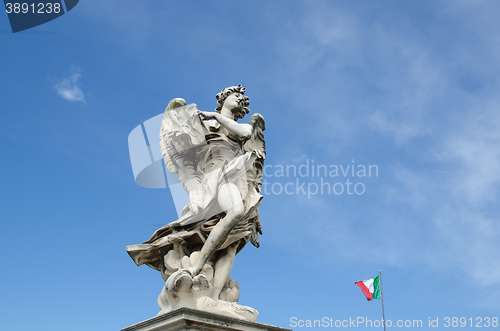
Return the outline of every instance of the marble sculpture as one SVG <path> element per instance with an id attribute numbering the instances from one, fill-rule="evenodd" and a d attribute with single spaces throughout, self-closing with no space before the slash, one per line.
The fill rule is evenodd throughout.
<path id="1" fill-rule="evenodd" d="M 225 88 L 216 95 L 217 105 L 215 112 L 200 111 L 195 104 L 187 106 L 185 100 L 177 98 L 170 101 L 165 111 L 160 131 L 160 145 L 167 170 L 176 175 L 189 195 L 189 201 L 184 208 L 180 218 L 158 229 L 150 239 L 141 244 L 128 246 L 127 251 L 137 265 L 146 265 L 161 272 L 165 285 L 157 301 L 161 309 L 158 315 L 163 314 L 181 307 L 187 307 L 252 321 L 257 319 L 258 313 L 255 309 L 237 304 L 239 297 L 239 285 L 230 275 L 236 254 L 250 241 L 254 246 L 259 247 L 258 234 L 262 232 L 259 216 L 259 206 L 262 200 L 261 190 L 264 160 L 266 156 L 264 139 L 265 121 L 261 114 L 254 114 L 246 124 L 236 122 L 249 113 L 249 98 L 245 95 L 245 88 L 240 85 Z"/>

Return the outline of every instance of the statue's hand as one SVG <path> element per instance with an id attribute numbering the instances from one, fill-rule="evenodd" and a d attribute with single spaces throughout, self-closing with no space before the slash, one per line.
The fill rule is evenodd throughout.
<path id="1" fill-rule="evenodd" d="M 203 120 L 210 120 L 215 118 L 216 120 L 216 116 L 219 114 L 214 112 L 200 111 L 198 109 L 197 114 L 200 115 L 201 115 Z"/>

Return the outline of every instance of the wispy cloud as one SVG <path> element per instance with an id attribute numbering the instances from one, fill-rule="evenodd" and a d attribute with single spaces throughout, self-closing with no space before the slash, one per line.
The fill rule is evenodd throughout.
<path id="1" fill-rule="evenodd" d="M 453 187 L 454 197 L 462 200 L 475 207 L 483 207 L 496 202 L 498 197 L 500 180 L 500 152 L 498 148 L 500 144 L 500 117 L 498 113 L 500 101 L 496 101 L 490 99 L 487 103 L 477 99 L 468 111 L 472 115 L 467 117 L 467 122 L 461 126 L 461 130 L 457 130 L 448 136 L 443 144 L 442 151 L 438 158 L 446 162 L 455 163 L 457 166 L 454 173 Z"/>
<path id="2" fill-rule="evenodd" d="M 79 86 L 79 80 L 81 76 L 81 69 L 78 67 L 72 67 L 70 76 L 59 81 L 54 87 L 60 96 L 65 99 L 69 101 L 76 101 L 85 102 L 85 97 L 83 92 Z"/>
<path id="3" fill-rule="evenodd" d="M 500 285 L 500 223 L 498 201 L 500 194 L 500 118 L 498 114 L 500 99 L 496 96 L 499 84 L 498 40 L 487 32 L 498 23 L 480 24 L 484 7 L 465 0 L 463 9 L 436 7 L 436 16 L 455 26 L 449 15 L 450 11 L 467 21 L 469 46 L 441 37 L 447 35 L 448 27 L 439 25 L 442 35 L 416 29 L 406 21 L 352 19 L 341 8 L 303 9 L 303 20 L 286 27 L 294 39 L 277 36 L 277 50 L 289 70 L 294 93 L 290 96 L 300 112 L 301 143 L 283 151 L 293 161 L 291 152 L 306 151 L 309 158 L 338 160 L 376 142 L 385 148 L 377 150 L 386 166 L 380 165 L 387 177 L 374 180 L 369 190 L 381 194 L 362 202 L 366 212 L 354 211 L 350 200 L 334 200 L 329 196 L 317 196 L 310 203 L 315 216 L 309 217 L 305 238 L 314 238 L 304 249 L 311 249 L 321 262 L 332 260 L 377 261 L 403 268 L 417 265 L 423 269 L 448 273 L 479 286 Z M 300 148 L 327 141 L 326 135 L 333 139 L 318 152 Z M 372 159 L 379 157 L 367 151 L 362 157 Z M 311 112 L 320 116 L 302 116 Z M 471 18 L 468 12 L 475 8 L 474 14 Z"/>

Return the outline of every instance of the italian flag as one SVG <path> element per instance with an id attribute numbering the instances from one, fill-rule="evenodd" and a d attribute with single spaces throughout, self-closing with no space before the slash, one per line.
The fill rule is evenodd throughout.
<path id="1" fill-rule="evenodd" d="M 362 291 L 366 297 L 369 302 L 373 299 L 381 299 L 380 284 L 380 279 L 378 274 L 377 276 L 371 279 L 367 280 L 360 281 L 355 283 Z"/>

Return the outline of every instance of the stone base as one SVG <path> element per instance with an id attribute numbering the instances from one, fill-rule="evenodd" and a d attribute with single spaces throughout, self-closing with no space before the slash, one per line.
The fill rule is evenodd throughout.
<path id="1" fill-rule="evenodd" d="M 292 330 L 283 328 L 255 322 L 251 322 L 198 310 L 187 308 L 179 308 L 179 309 L 160 316 L 155 317 L 125 328 L 120 331 L 193 331 L 197 330 L 210 331 L 219 331 L 221 330 L 230 331 L 291 331 Z"/>

